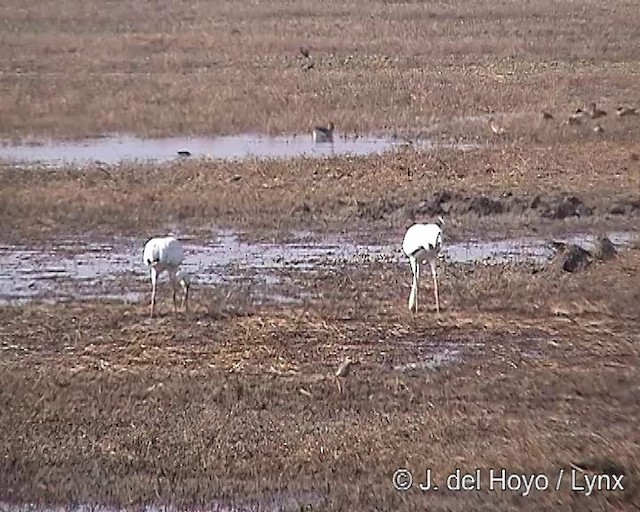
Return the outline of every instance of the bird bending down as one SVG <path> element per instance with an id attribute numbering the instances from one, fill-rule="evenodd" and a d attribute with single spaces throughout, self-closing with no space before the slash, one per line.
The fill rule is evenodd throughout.
<path id="1" fill-rule="evenodd" d="M 595 102 L 591 102 L 585 111 L 590 118 L 594 119 L 599 118 L 603 116 L 606 116 L 607 114 L 604 110 L 597 108 L 597 106 Z"/>
<path id="2" fill-rule="evenodd" d="M 579 125 L 581 124 L 582 112 L 582 111 L 573 114 L 569 116 L 565 124 L 574 126 Z"/>
<path id="3" fill-rule="evenodd" d="M 181 306 L 188 312 L 188 295 L 191 282 L 189 275 L 184 271 L 178 269 L 183 260 L 183 249 L 181 243 L 173 237 L 157 237 L 151 239 L 146 243 L 143 254 L 143 260 L 145 265 L 150 268 L 150 272 L 152 285 L 152 293 L 150 311 L 150 317 L 154 316 L 155 309 L 157 282 L 158 276 L 166 270 L 169 275 L 173 290 L 173 297 L 174 311 L 177 311 L 176 294 L 177 285 L 179 284 L 183 290 L 183 294 Z"/>
<path id="4" fill-rule="evenodd" d="M 616 108 L 616 114 L 620 117 L 626 116 L 629 115 L 637 115 L 638 113 L 636 109 L 632 107 L 627 107 L 621 106 Z"/>
<path id="5" fill-rule="evenodd" d="M 413 278 L 411 290 L 409 298 L 409 310 L 414 309 L 416 313 L 418 309 L 418 291 L 420 275 L 420 266 L 426 262 L 430 265 L 434 286 L 434 293 L 437 313 L 440 313 L 436 266 L 438 257 L 442 247 L 442 227 L 444 224 L 442 217 L 438 217 L 438 224 L 414 224 L 407 231 L 404 238 L 402 246 L 403 251 L 410 261 L 413 274 Z"/>
<path id="6" fill-rule="evenodd" d="M 497 125 L 493 117 L 490 117 L 488 121 L 489 122 L 489 126 L 493 133 L 497 135 L 501 135 L 505 133 L 506 133 L 505 127 Z"/>
<path id="7" fill-rule="evenodd" d="M 312 134 L 314 143 L 325 142 L 333 142 L 333 138 L 334 124 L 333 122 L 329 122 L 327 128 L 318 126 L 314 128 Z"/>
<path id="8" fill-rule="evenodd" d="M 338 387 L 339 393 L 342 394 L 343 390 L 340 380 L 341 378 L 345 378 L 349 375 L 351 367 L 355 362 L 347 356 L 342 364 L 338 368 L 335 373 L 336 382 Z"/>

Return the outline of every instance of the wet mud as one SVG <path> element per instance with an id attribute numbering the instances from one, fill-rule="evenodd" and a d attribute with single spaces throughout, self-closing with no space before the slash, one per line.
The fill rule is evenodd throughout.
<path id="1" fill-rule="evenodd" d="M 350 235 L 332 236 L 307 233 L 283 243 L 248 241 L 238 232 L 222 231 L 210 240 L 184 239 L 185 259 L 182 266 L 192 277 L 195 289 L 217 285 L 246 288 L 259 303 L 301 303 L 312 295 L 292 282 L 291 275 L 302 273 L 312 280 L 317 272 L 374 262 L 388 262 L 405 269 L 408 260 L 401 250 L 401 240 L 376 237 L 375 243 Z M 145 240 L 120 237 L 112 239 L 97 238 L 94 242 L 75 238 L 43 242 L 36 248 L 32 245 L 0 245 L 2 272 L 0 279 L 0 302 L 19 303 L 34 299 L 50 301 L 101 298 L 136 302 L 145 298 L 149 285 L 148 270 L 140 259 Z M 530 262 L 545 263 L 555 257 L 560 248 L 546 239 L 532 237 L 489 241 L 471 240 L 460 243 L 446 243 L 442 253 L 443 264 L 485 264 Z M 612 232 L 609 250 L 626 247 L 635 242 L 637 235 L 633 232 Z M 598 249 L 597 237 L 577 234 L 566 238 L 568 244 L 581 245 L 595 253 Z"/>
<path id="2" fill-rule="evenodd" d="M 556 221 L 574 218 L 587 218 L 598 215 L 617 216 L 635 216 L 640 214 L 640 197 L 617 198 L 604 204 L 592 205 L 575 195 L 562 193 L 547 196 L 536 194 L 519 195 L 509 192 L 496 196 L 463 194 L 459 192 L 441 190 L 413 205 L 408 205 L 403 202 L 384 199 L 366 203 L 358 203 L 358 216 L 364 219 L 373 220 L 385 218 L 406 218 L 429 217 L 434 218 L 441 215 L 484 217 L 506 215 L 531 215 L 547 221 Z"/>

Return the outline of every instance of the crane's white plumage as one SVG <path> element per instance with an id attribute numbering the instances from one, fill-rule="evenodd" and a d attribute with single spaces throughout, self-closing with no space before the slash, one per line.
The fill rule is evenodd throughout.
<path id="1" fill-rule="evenodd" d="M 173 290 L 173 294 L 174 312 L 177 308 L 176 301 L 176 288 L 178 284 L 182 287 L 183 291 L 182 305 L 188 310 L 188 294 L 191 281 L 189 275 L 184 271 L 178 270 L 183 260 L 184 251 L 180 242 L 173 237 L 157 237 L 151 239 L 146 243 L 143 254 L 143 263 L 150 268 L 152 287 L 151 307 L 150 316 L 153 317 L 155 309 L 157 281 L 159 275 L 166 270 L 169 275 Z"/>
<path id="2" fill-rule="evenodd" d="M 440 313 L 439 302 L 439 298 L 436 267 L 437 261 L 442 245 L 442 226 L 444 223 L 443 219 L 439 217 L 439 224 L 414 224 L 407 231 L 404 238 L 402 246 L 403 251 L 410 261 L 413 274 L 413 278 L 411 290 L 409 298 L 409 309 L 414 309 L 417 313 L 418 305 L 418 292 L 420 273 L 420 265 L 428 262 L 430 266 L 432 274 L 434 286 L 434 292 L 437 312 Z"/>

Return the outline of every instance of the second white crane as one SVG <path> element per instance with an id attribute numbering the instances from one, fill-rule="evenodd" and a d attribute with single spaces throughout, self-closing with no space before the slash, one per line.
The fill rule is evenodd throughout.
<path id="1" fill-rule="evenodd" d="M 438 224 L 414 224 L 407 231 L 404 238 L 402 246 L 403 251 L 410 261 L 413 274 L 413 278 L 411 290 L 409 298 L 409 309 L 414 309 L 417 313 L 418 305 L 418 291 L 420 275 L 420 265 L 429 262 L 433 279 L 436 308 L 437 312 L 440 312 L 438 287 L 437 278 L 437 260 L 442 247 L 442 227 L 444 223 L 442 217 L 438 217 Z"/>
<path id="2" fill-rule="evenodd" d="M 169 275 L 173 290 L 173 297 L 174 311 L 177 311 L 176 296 L 176 289 L 179 284 L 183 290 L 182 304 L 188 312 L 188 295 L 191 282 L 189 275 L 186 272 L 178 269 L 182 262 L 184 252 L 181 243 L 174 237 L 166 236 L 168 237 L 156 237 L 151 239 L 146 243 L 143 254 L 143 261 L 146 266 L 150 268 L 150 272 L 152 285 L 152 292 L 150 312 L 150 317 L 153 317 L 155 309 L 157 284 L 158 276 L 166 270 Z"/>

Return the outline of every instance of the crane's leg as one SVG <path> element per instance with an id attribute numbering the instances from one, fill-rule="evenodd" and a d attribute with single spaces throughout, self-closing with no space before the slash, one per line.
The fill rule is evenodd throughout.
<path id="1" fill-rule="evenodd" d="M 189 289 L 187 286 L 184 291 L 183 299 L 182 304 L 185 310 L 185 312 L 188 312 L 189 311 L 188 302 L 188 297 Z"/>
<path id="2" fill-rule="evenodd" d="M 157 272 L 156 270 L 153 266 L 150 271 L 151 272 L 152 292 L 151 302 L 150 309 L 150 318 L 153 318 L 155 309 L 156 294 L 157 278 Z"/>
<path id="3" fill-rule="evenodd" d="M 414 304 L 416 300 L 417 282 L 417 264 L 416 260 L 412 257 L 410 257 L 410 261 L 412 272 L 412 285 L 410 294 L 409 299 L 409 308 L 411 311 L 414 307 Z"/>
<path id="4" fill-rule="evenodd" d="M 418 310 L 418 302 L 420 283 L 419 285 L 420 278 L 420 274 L 421 266 L 419 261 L 416 261 L 416 278 L 415 299 L 415 311 L 417 314 Z"/>
<path id="5" fill-rule="evenodd" d="M 436 261 L 431 261 L 430 263 L 432 274 L 434 285 L 434 291 L 436 306 L 437 313 L 440 313 L 439 299 L 439 295 L 437 279 L 437 270 L 436 265 L 437 265 Z"/>
<path id="6" fill-rule="evenodd" d="M 177 313 L 177 308 L 176 291 L 176 287 L 177 281 L 175 276 L 175 272 L 170 272 L 173 295 L 173 301 L 174 313 Z"/>

